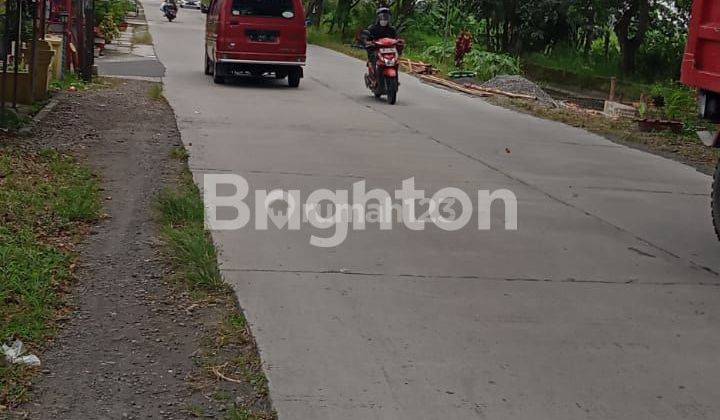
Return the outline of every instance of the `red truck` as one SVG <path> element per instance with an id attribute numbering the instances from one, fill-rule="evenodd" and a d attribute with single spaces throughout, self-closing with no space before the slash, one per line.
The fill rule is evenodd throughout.
<path id="1" fill-rule="evenodd" d="M 684 84 L 698 89 L 698 101 L 700 116 L 716 124 L 720 124 L 720 0 L 694 0 L 692 10 L 688 41 L 683 59 L 681 80 Z M 713 184 L 712 201 L 712 218 L 716 233 L 720 239 L 720 164 L 718 164 L 715 171 Z M 720 148 L 720 131 L 712 133 L 703 132 L 699 134 L 704 143 L 711 147 Z"/>

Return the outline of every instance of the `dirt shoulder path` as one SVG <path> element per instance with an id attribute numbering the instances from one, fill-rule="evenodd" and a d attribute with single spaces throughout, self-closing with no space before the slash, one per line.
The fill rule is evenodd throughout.
<path id="1" fill-rule="evenodd" d="M 272 413 L 266 395 L 257 396 L 252 388 L 208 376 L 204 348 L 213 342 L 228 312 L 227 304 L 206 298 L 206 304 L 198 304 L 197 297 L 171 281 L 173 271 L 155 217 L 157 195 L 178 183 L 185 164 L 177 155 L 181 145 L 174 115 L 165 101 L 151 98 L 152 83 L 137 81 L 116 81 L 114 87 L 71 95 L 55 108 L 31 140 L 33 148 L 50 148 L 78 155 L 101 175 L 107 219 L 93 230 L 78 258 L 77 286 L 71 302 L 77 311 L 65 321 L 61 332 L 49 350 L 40 356 L 43 362 L 42 371 L 36 378 L 32 401 L 14 411 L 14 416 L 41 419 L 159 418 L 222 417 L 236 415 L 236 402 L 251 401 L 262 406 L 263 412 Z"/>

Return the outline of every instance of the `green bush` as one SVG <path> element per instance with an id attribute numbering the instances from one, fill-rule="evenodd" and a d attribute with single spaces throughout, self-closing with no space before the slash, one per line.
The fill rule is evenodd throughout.
<path id="1" fill-rule="evenodd" d="M 67 73 L 62 80 L 53 80 L 50 84 L 51 90 L 58 91 L 64 91 L 73 88 L 79 91 L 86 90 L 89 88 L 88 84 L 84 81 L 75 73 Z"/>
<path id="2" fill-rule="evenodd" d="M 474 49 L 466 55 L 464 60 L 466 68 L 475 71 L 478 79 L 487 80 L 499 75 L 516 75 L 521 73 L 519 58 L 518 59 L 509 55 L 493 53 L 476 49 Z"/>
<path id="3" fill-rule="evenodd" d="M 654 85 L 651 91 L 652 97 L 662 97 L 664 101 L 664 116 L 669 119 L 682 121 L 688 124 L 693 124 L 698 121 L 697 111 L 696 92 L 693 90 L 677 82 L 669 82 Z"/>
<path id="4" fill-rule="evenodd" d="M 548 53 L 537 52 L 529 54 L 522 58 L 528 62 L 541 66 L 553 69 L 558 69 L 571 72 L 583 76 L 592 77 L 599 76 L 608 78 L 619 75 L 620 58 L 614 44 L 609 51 L 609 57 L 604 56 L 604 47 L 598 40 L 593 46 L 591 54 L 587 56 L 581 54 L 573 47 L 569 45 L 560 45 L 555 47 Z"/>
<path id="5" fill-rule="evenodd" d="M 485 33 L 485 21 L 477 17 L 470 13 L 458 2 L 447 1 L 449 2 L 417 2 L 415 13 L 407 20 L 406 27 L 407 30 L 414 33 L 423 33 L 441 38 L 448 37 L 454 40 L 463 29 L 467 29 L 474 34 L 481 34 Z"/>
<path id="6" fill-rule="evenodd" d="M 441 42 L 425 49 L 423 56 L 427 57 L 431 61 L 439 63 L 445 63 L 454 58 L 455 51 L 455 47 L 452 43 L 448 42 Z"/>
<path id="7" fill-rule="evenodd" d="M 30 119 L 28 117 L 19 115 L 13 110 L 9 108 L 5 108 L 0 114 L 0 128 L 10 129 L 15 130 L 19 129 L 28 123 Z"/>
<path id="8" fill-rule="evenodd" d="M 413 26 L 409 26 L 406 30 L 402 32 L 401 36 L 407 41 L 407 47 L 421 53 L 432 46 L 443 43 L 443 37 L 436 33 L 427 32 Z"/>
<path id="9" fill-rule="evenodd" d="M 108 14 L 100 23 L 99 27 L 102 32 L 104 36 L 106 41 L 109 42 L 116 38 L 120 35 L 120 30 L 118 25 L 112 15 Z"/>
<path id="10" fill-rule="evenodd" d="M 97 3 L 95 9 L 95 20 L 97 25 L 103 32 L 107 39 L 111 40 L 115 38 L 119 35 L 119 26 L 125 19 L 128 12 L 134 10 L 134 3 L 127 0 L 106 0 Z"/>

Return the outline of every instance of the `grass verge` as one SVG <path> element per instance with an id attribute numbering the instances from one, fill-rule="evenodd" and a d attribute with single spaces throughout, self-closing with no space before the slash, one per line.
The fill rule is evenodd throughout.
<path id="1" fill-rule="evenodd" d="M 635 80 L 626 79 L 619 76 L 617 69 L 619 64 L 611 63 L 590 67 L 589 68 L 581 56 L 568 54 L 549 57 L 538 53 L 523 57 L 523 67 L 525 75 L 533 80 L 566 89 L 585 93 L 606 95 L 610 92 L 611 76 L 617 76 L 616 96 L 626 101 L 637 101 L 642 94 L 646 95 L 652 90 L 652 85 Z"/>
<path id="2" fill-rule="evenodd" d="M 24 115 L 10 108 L 7 108 L 0 112 L 0 128 L 12 130 L 18 130 L 25 126 L 31 121 L 31 117 L 28 115 Z"/>
<path id="3" fill-rule="evenodd" d="M 49 151 L 40 153 L 0 148 L 0 342 L 21 339 L 30 351 L 38 350 L 56 331 L 56 317 L 65 307 L 64 296 L 72 280 L 75 256 L 74 248 L 91 223 L 99 219 L 101 210 L 99 183 L 89 170 L 71 157 Z M 25 401 L 29 378 L 32 369 L 17 365 L 11 366 L 3 365 L 4 359 L 0 365 L 0 406 L 14 406 Z"/>
<path id="4" fill-rule="evenodd" d="M 209 396 L 215 403 L 227 406 L 226 419 L 270 420 L 278 418 L 271 407 L 267 381 L 253 336 L 233 291 L 223 280 L 217 262 L 217 253 L 210 235 L 204 228 L 204 206 L 191 174 L 185 165 L 176 189 L 164 191 L 158 198 L 157 208 L 168 255 L 172 262 L 174 270 L 172 282 L 177 287 L 188 291 L 195 305 L 212 311 L 216 329 L 203 339 L 202 347 L 194 354 L 194 363 L 198 368 L 190 381 L 195 390 Z M 194 404 L 185 408 L 188 416 L 205 417 L 203 405 Z M 179 148 L 171 153 L 172 158 L 187 161 L 187 155 L 184 149 Z"/>
<path id="5" fill-rule="evenodd" d="M 163 92 L 163 88 L 162 84 L 158 83 L 157 84 L 153 84 L 150 88 L 148 92 L 148 95 L 151 99 L 156 100 L 162 100 L 164 97 Z"/>
<path id="6" fill-rule="evenodd" d="M 153 40 L 151 34 L 150 34 L 147 26 L 135 26 L 133 32 L 132 39 L 132 43 L 134 44 L 153 45 Z"/>
<path id="7" fill-rule="evenodd" d="M 309 29 L 308 34 L 308 41 L 309 43 L 325 47 L 342 53 L 359 59 L 366 60 L 367 58 L 367 54 L 363 49 L 354 48 L 348 43 L 343 42 L 337 34 L 332 33 L 328 33 L 320 29 L 314 27 Z"/>
<path id="8" fill-rule="evenodd" d="M 720 157 L 720 151 L 705 146 L 693 132 L 678 134 L 667 132 L 643 133 L 638 130 L 636 121 L 628 119 L 613 119 L 602 116 L 579 113 L 568 109 L 543 107 L 527 101 L 495 96 L 484 99 L 494 104 L 545 119 L 556 121 L 575 127 L 581 128 L 604 137 L 614 142 L 619 143 L 681 162 L 694 167 L 701 172 L 712 175 L 716 163 Z"/>
<path id="9" fill-rule="evenodd" d="M 367 61 L 367 53 L 365 50 L 352 47 L 350 42 L 344 42 L 338 33 L 328 33 L 320 29 L 313 27 L 308 32 L 308 42 L 312 44 L 320 46 L 337 51 L 346 55 L 354 57 L 364 61 Z M 411 60 L 429 62 L 428 58 L 423 56 L 421 52 L 414 49 L 412 45 L 408 45 L 403 53 L 403 57 Z M 452 69 L 448 63 L 440 63 L 436 62 L 432 64 L 442 73 L 446 73 Z"/>
<path id="10" fill-rule="evenodd" d="M 86 82 L 75 73 L 67 73 L 62 80 L 53 80 L 50 84 L 50 90 L 55 92 L 66 91 L 74 92 L 77 91 L 83 91 L 102 88 L 106 87 L 114 83 L 119 83 L 116 81 L 108 80 L 108 78 L 96 77 L 90 82 Z"/>

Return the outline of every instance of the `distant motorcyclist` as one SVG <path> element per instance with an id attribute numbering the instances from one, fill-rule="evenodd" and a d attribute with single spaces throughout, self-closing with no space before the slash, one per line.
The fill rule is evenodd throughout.
<path id="1" fill-rule="evenodd" d="M 390 9 L 386 7 L 381 7 L 377 9 L 376 16 L 376 21 L 370 26 L 363 31 L 362 35 L 368 55 L 368 61 L 373 64 L 373 69 L 377 57 L 375 48 L 371 48 L 374 41 L 385 38 L 397 39 L 398 35 L 397 31 L 391 24 L 392 17 Z"/>
<path id="2" fill-rule="evenodd" d="M 162 4 L 161 5 L 160 10 L 165 14 L 167 9 L 170 8 L 177 12 L 178 9 L 177 4 L 175 0 L 164 0 Z"/>

